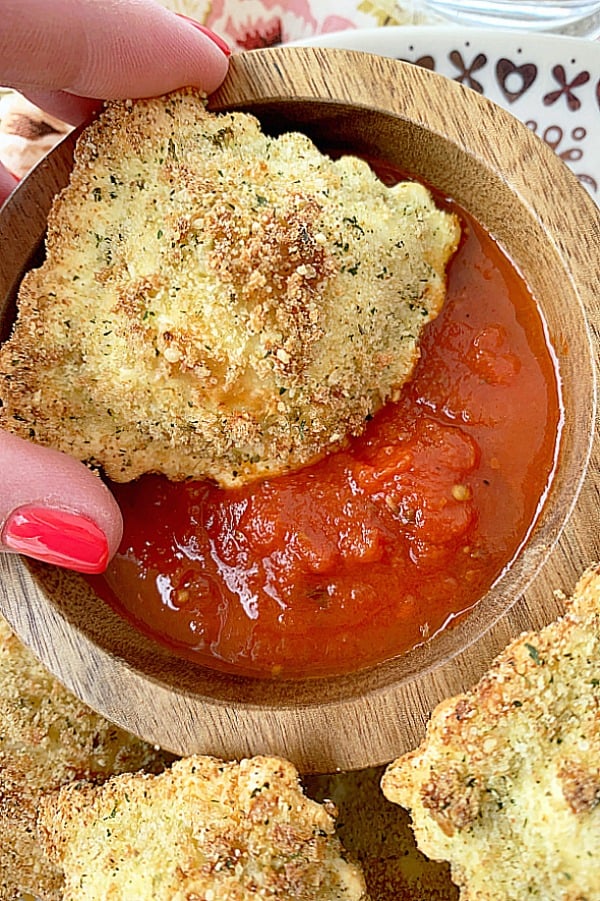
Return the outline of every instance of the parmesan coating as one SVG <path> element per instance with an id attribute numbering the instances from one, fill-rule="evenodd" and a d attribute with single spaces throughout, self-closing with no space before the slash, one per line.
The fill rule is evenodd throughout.
<path id="1" fill-rule="evenodd" d="M 0 900 L 14 901 L 26 892 L 45 901 L 61 901 L 63 880 L 60 870 L 45 857 L 36 835 L 36 822 L 39 803 L 44 792 L 53 791 L 74 779 L 101 781 L 111 775 L 141 768 L 158 771 L 171 759 L 144 742 L 124 732 L 89 709 L 58 683 L 11 632 L 6 622 L 0 617 Z"/>
<path id="2" fill-rule="evenodd" d="M 600 896 L 600 593 L 600 570 L 590 570 L 580 581 L 564 617 L 537 633 L 526 633 L 507 647 L 472 691 L 439 704 L 432 716 L 423 745 L 390 765 L 381 781 L 386 798 L 410 810 L 418 846 L 430 858 L 449 861 L 463 901 L 596 901 Z"/>
<path id="3" fill-rule="evenodd" d="M 176 762 L 171 769 L 156 777 L 140 775 L 116 777 L 100 787 L 72 785 L 42 802 L 39 825 L 42 839 L 51 858 L 65 870 L 66 889 L 63 901 L 133 901 L 267 901 L 366 901 L 364 880 L 358 866 L 345 860 L 335 832 L 332 804 L 322 805 L 305 797 L 299 786 L 298 775 L 291 763 L 275 758 L 257 757 L 232 764 L 199 755 Z"/>
<path id="4" fill-rule="evenodd" d="M 363 431 L 366 422 L 387 400 L 393 400 L 414 369 L 422 327 L 439 313 L 445 294 L 445 266 L 458 244 L 461 229 L 455 216 L 437 209 L 427 189 L 411 182 L 386 188 L 364 161 L 347 156 L 333 162 L 301 134 L 264 135 L 256 119 L 244 113 L 210 115 L 199 92 L 187 89 L 156 99 L 111 103 L 79 139 L 70 185 L 56 199 L 49 219 L 46 262 L 23 279 L 14 334 L 0 351 L 0 426 L 100 467 L 113 481 L 129 481 L 146 472 L 160 472 L 175 480 L 207 477 L 227 487 L 308 465 Z"/>

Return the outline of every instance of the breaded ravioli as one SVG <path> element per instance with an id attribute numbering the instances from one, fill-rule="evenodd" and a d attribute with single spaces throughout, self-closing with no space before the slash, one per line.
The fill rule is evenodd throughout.
<path id="1" fill-rule="evenodd" d="M 299 786 L 298 773 L 288 761 L 260 756 L 230 764 L 213 758 L 194 756 L 174 763 L 171 769 L 157 776 L 117 776 L 100 787 L 71 785 L 43 802 L 39 823 L 42 840 L 53 861 L 64 869 L 66 884 L 64 901 L 97 901 L 106 897 L 118 901 L 267 901 L 358 901 L 366 898 L 364 880 L 358 866 L 345 860 L 335 829 L 331 806 L 307 799 Z"/>
<path id="2" fill-rule="evenodd" d="M 373 413 L 397 394 L 418 361 L 420 333 L 444 303 L 446 266 L 460 239 L 458 218 L 437 208 L 428 190 L 416 183 L 385 186 L 364 161 L 348 156 L 335 161 L 322 154 L 304 134 L 264 135 L 256 119 L 244 113 L 209 115 L 201 95 L 188 88 L 159 99 L 112 103 L 80 138 L 70 184 L 55 201 L 48 225 L 46 262 L 26 277 L 20 290 L 18 320 L 12 336 L 0 353 L 0 426 L 98 466 L 114 481 L 128 481 L 147 471 L 160 472 L 174 480 L 208 477 L 227 487 L 302 466 L 343 445 L 349 436 L 360 434 Z"/>
<path id="3" fill-rule="evenodd" d="M 53 791 L 74 779 L 102 780 L 117 773 L 144 768 L 158 770 L 163 768 L 167 758 L 155 749 L 111 724 L 85 706 L 55 680 L 11 632 L 5 621 L 0 617 L 0 900 L 15 901 L 26 890 L 44 901 L 59 901 L 62 897 L 62 873 L 43 854 L 36 835 L 36 821 L 40 798 L 45 791 Z"/>
<path id="4" fill-rule="evenodd" d="M 537 633 L 526 633 L 507 647 L 472 691 L 442 703 L 434 711 L 423 746 L 391 763 L 381 782 L 386 798 L 410 810 L 417 844 L 431 858 L 450 861 L 454 881 L 461 887 L 460 901 L 597 901 L 600 897 L 600 624 L 600 577 L 598 569 L 583 576 L 564 617 Z"/>

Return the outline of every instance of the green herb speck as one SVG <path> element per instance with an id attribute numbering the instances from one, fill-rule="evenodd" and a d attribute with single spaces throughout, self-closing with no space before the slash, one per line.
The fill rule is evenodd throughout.
<path id="1" fill-rule="evenodd" d="M 526 647 L 531 658 L 537 666 L 542 665 L 542 661 L 539 655 L 538 649 L 533 645 L 525 642 L 525 647 Z"/>

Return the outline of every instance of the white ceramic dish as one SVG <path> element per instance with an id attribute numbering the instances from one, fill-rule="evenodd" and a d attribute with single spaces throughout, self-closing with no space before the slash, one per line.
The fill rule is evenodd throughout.
<path id="1" fill-rule="evenodd" d="M 600 205 L 600 42 L 546 34 L 536 36 L 510 31 L 467 29 L 450 26 L 412 26 L 349 30 L 312 37 L 299 44 L 358 50 L 408 61 L 436 71 L 477 91 L 511 112 L 551 146 L 585 186 L 595 200 Z"/>

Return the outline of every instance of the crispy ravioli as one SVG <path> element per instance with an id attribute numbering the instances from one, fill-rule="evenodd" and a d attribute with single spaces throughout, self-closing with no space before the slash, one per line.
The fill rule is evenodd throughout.
<path id="1" fill-rule="evenodd" d="M 85 779 L 97 782 L 117 773 L 143 768 L 155 771 L 162 769 L 170 758 L 144 742 L 124 732 L 89 709 L 58 683 L 11 632 L 6 622 L 0 616 L 0 900 L 15 901 L 25 892 L 45 901 L 61 901 L 63 881 L 61 870 L 46 858 L 36 837 L 36 823 L 39 803 L 44 792 L 50 792 L 75 779 Z"/>
<path id="2" fill-rule="evenodd" d="M 423 746 L 391 763 L 381 784 L 386 798 L 410 810 L 418 847 L 431 858 L 449 861 L 463 901 L 597 901 L 600 897 L 600 617 L 600 569 L 583 575 L 564 617 L 537 633 L 526 633 L 509 645 L 474 689 L 440 704 L 434 711 Z"/>
<path id="3" fill-rule="evenodd" d="M 101 897 L 118 901 L 271 901 L 366 901 L 364 878 L 358 866 L 346 860 L 336 835 L 332 804 L 320 804 L 307 798 L 299 786 L 298 774 L 292 764 L 277 758 L 257 757 L 230 764 L 213 758 L 194 756 L 177 762 L 160 776 L 131 775 L 115 777 L 100 787 L 74 784 L 43 800 L 39 822 L 41 838 L 52 860 L 64 870 L 66 885 L 63 901 L 96 901 Z"/>
<path id="4" fill-rule="evenodd" d="M 227 487 L 308 464 L 361 432 L 374 412 L 397 394 L 415 367 L 421 330 L 440 310 L 445 296 L 445 268 L 461 237 L 457 217 L 437 209 L 427 189 L 411 182 L 386 188 L 364 161 L 348 156 L 335 161 L 321 154 L 305 135 L 292 133 L 269 138 L 250 114 L 207 114 L 202 95 L 189 88 L 158 99 L 111 103 L 79 139 L 71 182 L 54 203 L 48 226 L 46 262 L 26 276 L 20 291 L 18 319 L 12 336 L 0 353 L 0 426 L 98 466 L 114 481 L 129 481 L 150 470 L 175 479 L 208 477 Z"/>

